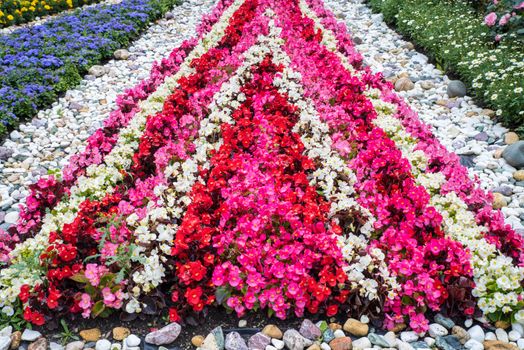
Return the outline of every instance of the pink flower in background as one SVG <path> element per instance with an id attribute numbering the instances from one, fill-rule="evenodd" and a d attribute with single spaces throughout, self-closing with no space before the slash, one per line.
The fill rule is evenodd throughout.
<path id="1" fill-rule="evenodd" d="M 486 16 L 484 20 L 485 24 L 489 26 L 490 27 L 494 25 L 495 25 L 497 19 L 497 15 L 495 12 L 491 12 Z"/>
<path id="2" fill-rule="evenodd" d="M 508 22 L 511 17 L 511 14 L 507 13 L 509 14 L 505 14 L 499 21 L 499 25 L 501 26 L 504 26 Z"/>
<path id="3" fill-rule="evenodd" d="M 514 7 L 516 9 L 524 9 L 524 1 Z"/>

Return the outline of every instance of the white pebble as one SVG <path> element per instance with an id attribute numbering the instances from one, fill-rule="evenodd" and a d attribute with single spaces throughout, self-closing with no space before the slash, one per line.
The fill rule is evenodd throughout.
<path id="1" fill-rule="evenodd" d="M 133 334 L 130 334 L 125 340 L 126 345 L 129 347 L 136 347 L 140 345 L 141 341 L 141 339 L 137 336 Z"/>
<path id="2" fill-rule="evenodd" d="M 371 341 L 366 337 L 362 337 L 352 342 L 353 350 L 364 350 L 368 349 L 372 347 Z"/>
<path id="3" fill-rule="evenodd" d="M 110 350 L 111 348 L 111 343 L 109 340 L 105 339 L 101 339 L 96 342 L 95 350 Z"/>
<path id="4" fill-rule="evenodd" d="M 276 349 L 280 350 L 284 348 L 285 346 L 285 345 L 284 341 L 274 338 L 273 339 L 272 337 L 271 342 Z"/>
<path id="5" fill-rule="evenodd" d="M 435 338 L 439 336 L 444 336 L 448 334 L 448 330 L 446 328 L 439 324 L 435 323 L 429 325 L 429 333 L 431 337 Z"/>
<path id="6" fill-rule="evenodd" d="M 521 334 L 518 332 L 514 330 L 512 330 L 508 333 L 508 337 L 510 341 L 516 341 L 521 338 Z"/>
<path id="7" fill-rule="evenodd" d="M 244 319 L 240 320 L 239 321 L 238 326 L 239 328 L 243 328 L 247 326 L 247 320 L 242 320 Z"/>
<path id="8" fill-rule="evenodd" d="M 470 334 L 471 338 L 481 343 L 485 340 L 486 336 L 484 331 L 479 325 L 475 325 L 475 326 L 469 329 L 468 332 Z"/>
<path id="9" fill-rule="evenodd" d="M 323 350 L 331 350 L 330 346 L 327 343 L 323 342 L 322 344 L 321 342 L 320 348 Z"/>
<path id="10" fill-rule="evenodd" d="M 470 328 L 473 324 L 473 320 L 471 319 L 467 319 L 464 323 L 464 324 L 466 328 Z"/>
<path id="11" fill-rule="evenodd" d="M 21 339 L 21 340 L 25 341 L 32 342 L 41 337 L 41 333 L 37 331 L 28 329 L 25 329 L 22 334 Z"/>
<path id="12" fill-rule="evenodd" d="M 466 349 L 475 350 L 483 350 L 484 348 L 483 344 L 479 342 L 474 339 L 469 339 L 464 345 L 464 346 Z"/>
<path id="13" fill-rule="evenodd" d="M 345 337 L 345 333 L 342 330 L 338 329 L 334 331 L 334 336 L 337 338 Z"/>
<path id="14" fill-rule="evenodd" d="M 429 337 L 425 337 L 424 340 L 429 347 L 430 345 L 430 347 L 434 345 L 436 341 L 434 338 Z"/>
<path id="15" fill-rule="evenodd" d="M 486 332 L 485 340 L 497 340 L 497 338 L 496 334 L 492 332 L 488 332 L 487 334 Z"/>
<path id="16" fill-rule="evenodd" d="M 495 332 L 496 335 L 498 340 L 504 342 L 509 342 L 508 336 L 507 332 L 503 329 L 501 328 L 497 328 Z"/>
<path id="17" fill-rule="evenodd" d="M 517 345 L 520 350 L 524 350 L 524 338 L 522 338 L 517 341 Z"/>
<path id="18" fill-rule="evenodd" d="M 405 331 L 400 333 L 400 337 L 402 341 L 410 343 L 410 342 L 414 342 L 418 340 L 419 338 L 419 336 L 413 331 Z"/>

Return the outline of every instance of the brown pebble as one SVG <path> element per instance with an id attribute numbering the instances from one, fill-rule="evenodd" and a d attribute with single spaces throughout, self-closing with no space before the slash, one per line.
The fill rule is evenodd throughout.
<path id="1" fill-rule="evenodd" d="M 128 328 L 124 327 L 114 327 L 112 331 L 113 339 L 118 341 L 122 341 L 123 340 L 131 334 L 130 330 Z"/>
<path id="2" fill-rule="evenodd" d="M 28 350 L 46 350 L 47 348 L 47 339 L 41 337 L 34 342 L 30 344 L 29 343 Z"/>
<path id="3" fill-rule="evenodd" d="M 271 324 L 267 325 L 266 325 L 262 331 L 262 333 L 272 338 L 281 339 L 282 339 L 283 335 L 282 331 L 275 325 Z"/>
<path id="4" fill-rule="evenodd" d="M 352 342 L 351 338 L 347 337 L 340 337 L 332 340 L 329 344 L 332 350 L 352 350 Z"/>
<path id="5" fill-rule="evenodd" d="M 10 348 L 13 349 L 18 349 L 18 348 L 20 345 L 21 341 L 21 337 L 22 333 L 20 331 L 16 331 L 11 334 L 11 343 Z"/>
<path id="6" fill-rule="evenodd" d="M 82 338 L 84 340 L 88 342 L 95 342 L 99 340 L 101 336 L 101 332 L 99 328 L 91 328 L 93 329 L 88 329 L 80 331 L 80 335 Z"/>
<path id="7" fill-rule="evenodd" d="M 330 329 L 334 331 L 340 329 L 342 329 L 342 325 L 341 325 L 338 323 L 330 323 L 329 326 Z"/>
<path id="8" fill-rule="evenodd" d="M 204 341 L 205 338 L 201 335 L 196 335 L 192 337 L 191 340 L 192 345 L 194 345 L 196 347 L 200 347 Z"/>

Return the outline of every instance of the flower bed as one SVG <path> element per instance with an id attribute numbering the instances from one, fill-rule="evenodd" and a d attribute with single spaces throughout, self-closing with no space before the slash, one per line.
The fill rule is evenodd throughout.
<path id="1" fill-rule="evenodd" d="M 100 0 L 63 0 L 47 2 L 44 0 L 35 0 L 31 1 L 23 0 L 5 0 L 0 5 L 0 27 L 7 27 L 15 24 L 19 24 L 29 22 L 35 19 L 35 18 L 57 13 L 66 10 L 97 2 Z"/>
<path id="2" fill-rule="evenodd" d="M 177 0 L 125 0 L 118 4 L 96 6 L 52 19 L 43 24 L 17 30 L 12 33 L 0 36 L 0 137 L 20 121 L 34 116 L 39 109 L 47 107 L 56 100 L 57 96 L 79 83 L 82 75 L 86 73 L 89 67 L 111 57 L 116 49 L 127 46 L 150 22 L 159 17 L 175 4 Z"/>
<path id="3" fill-rule="evenodd" d="M 522 41 L 517 40 L 520 34 L 514 33 L 508 34 L 499 42 L 494 42 L 489 28 L 484 23 L 484 17 L 476 13 L 466 1 L 412 0 L 407 1 L 395 0 L 370 0 L 369 4 L 376 11 L 382 12 L 386 21 L 395 24 L 396 28 L 426 50 L 429 55 L 445 70 L 458 74 L 470 88 L 470 92 L 486 105 L 496 111 L 497 116 L 505 125 L 522 133 L 524 120 L 524 53 Z"/>
<path id="4" fill-rule="evenodd" d="M 467 176 L 457 157 L 446 150 L 383 79 L 362 66 L 362 60 L 345 29 L 318 0 L 222 0 L 203 23 L 196 38 L 185 43 L 152 71 L 151 78 L 119 99 L 120 108 L 112 114 L 105 126 L 90 138 L 85 153 L 73 158 L 60 177 L 43 178 L 33 187 L 17 226 L 0 235 L 1 258 L 8 265 L 0 271 L 0 298 L 5 319 L 20 314 L 27 321 L 41 326 L 49 318 L 73 313 L 88 317 L 104 317 L 118 310 L 129 320 L 140 313 L 153 314 L 168 313 L 172 321 L 204 312 L 210 305 L 221 305 L 240 316 L 251 311 L 264 310 L 280 318 L 321 312 L 331 317 L 339 313 L 368 314 L 389 329 L 404 323 L 418 332 L 428 329 L 428 314 L 435 311 L 473 315 L 485 314 L 492 319 L 524 321 L 522 306 L 524 269 L 523 241 L 490 206 L 492 198 Z"/>

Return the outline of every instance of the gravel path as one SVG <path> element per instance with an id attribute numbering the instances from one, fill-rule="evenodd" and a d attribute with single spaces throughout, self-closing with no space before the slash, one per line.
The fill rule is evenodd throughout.
<path id="1" fill-rule="evenodd" d="M 69 157 L 83 149 L 85 140 L 100 127 L 111 111 L 116 108 L 115 100 L 117 96 L 147 77 L 154 61 L 159 61 L 185 40 L 195 35 L 197 26 L 203 14 L 208 13 L 214 4 L 215 0 L 190 0 L 174 8 L 166 18 L 153 25 L 128 49 L 130 56 L 128 60 L 111 60 L 104 65 L 106 73 L 102 77 L 86 76 L 77 88 L 69 91 L 49 109 L 39 112 L 37 117 L 30 122 L 20 125 L 19 129 L 12 132 L 0 147 L 0 228 L 7 228 L 17 217 L 18 206 L 28 194 L 26 187 L 50 170 L 59 169 L 68 162 Z"/>
<path id="2" fill-rule="evenodd" d="M 364 56 L 365 62 L 376 72 L 382 72 L 386 78 L 392 78 L 405 72 L 414 83 L 413 90 L 398 92 L 419 115 L 422 121 L 433 127 L 434 133 L 447 148 L 459 155 L 470 170 L 470 175 L 476 175 L 480 178 L 483 188 L 503 194 L 498 198 L 507 222 L 524 234 L 524 181 L 517 182 L 512 175 L 517 171 L 500 157 L 500 151 L 505 145 L 505 136 L 508 130 L 488 117 L 492 112 L 478 107 L 470 97 L 458 98 L 448 98 L 447 89 L 450 79 L 429 62 L 426 56 L 415 51 L 412 44 L 403 40 L 401 36 L 387 26 L 383 20 L 381 14 L 374 14 L 361 0 L 325 0 L 326 5 L 346 24 L 358 43 L 357 50 Z"/>

